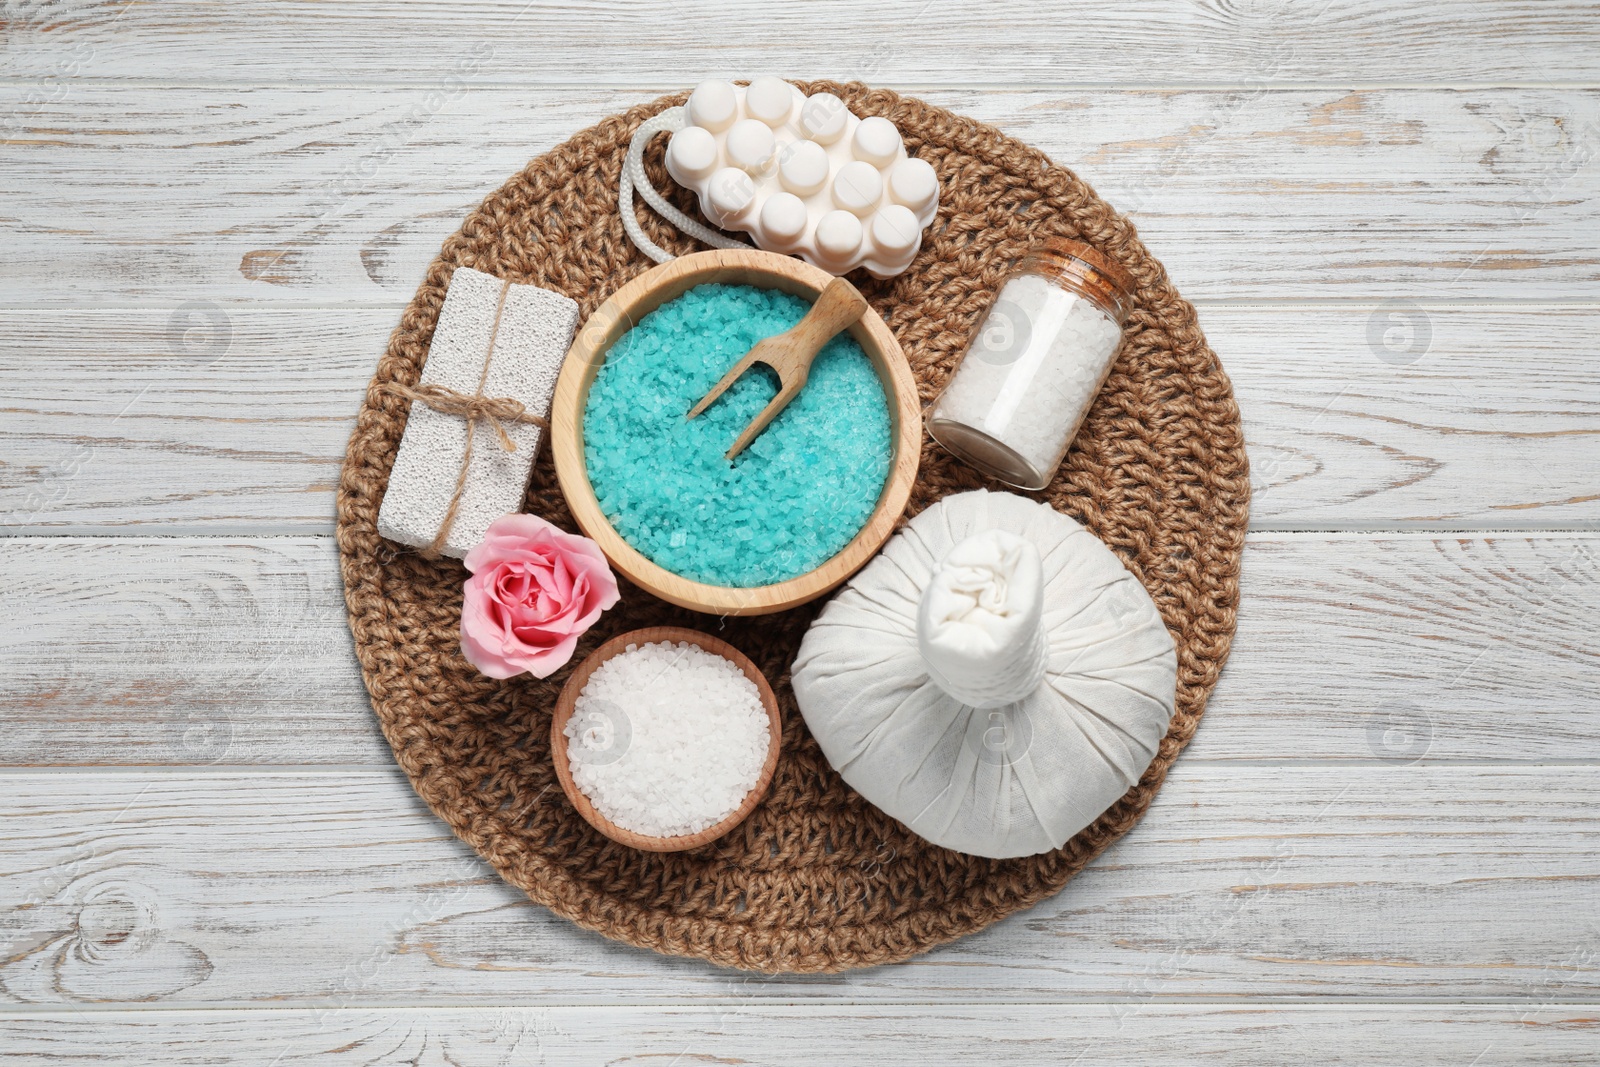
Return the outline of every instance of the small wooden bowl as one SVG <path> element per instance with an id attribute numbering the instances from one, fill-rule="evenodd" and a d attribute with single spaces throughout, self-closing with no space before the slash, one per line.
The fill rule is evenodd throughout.
<path id="1" fill-rule="evenodd" d="M 709 283 L 746 284 L 781 290 L 814 301 L 833 276 L 796 258 L 752 249 L 708 251 L 687 255 L 651 269 L 621 288 L 599 307 L 579 331 L 563 363 L 552 404 L 552 448 L 559 485 L 578 524 L 623 574 L 646 591 L 679 606 L 716 615 L 760 615 L 779 611 L 811 601 L 837 587 L 871 558 L 891 533 L 909 501 L 920 456 L 922 421 L 917 387 L 904 354 L 883 320 L 870 307 L 849 330 L 874 365 L 889 403 L 895 455 L 876 507 L 858 534 L 836 554 L 811 571 L 782 582 L 756 587 L 723 587 L 697 582 L 673 573 L 646 558 L 618 534 L 603 513 L 588 478 L 584 455 L 583 414 L 590 388 L 612 345 L 646 314 L 696 286 Z"/>
<path id="2" fill-rule="evenodd" d="M 607 641 L 586 658 L 570 676 L 559 695 L 552 718 L 550 744 L 555 770 L 565 794 L 585 821 L 611 840 L 636 849 L 654 852 L 676 852 L 695 848 L 720 838 L 744 820 L 767 793 L 775 774 L 781 742 L 781 719 L 775 695 L 764 675 L 744 654 L 722 640 L 694 630 L 675 627 L 652 627 L 631 631 Z M 603 816 L 573 782 L 564 728 L 574 712 L 577 698 L 596 669 L 631 644 L 639 645 L 664 642 L 686 642 L 731 661 L 757 686 L 769 720 L 769 750 L 760 775 L 741 805 L 723 820 L 695 834 L 670 837 L 652 837 L 624 829 Z"/>

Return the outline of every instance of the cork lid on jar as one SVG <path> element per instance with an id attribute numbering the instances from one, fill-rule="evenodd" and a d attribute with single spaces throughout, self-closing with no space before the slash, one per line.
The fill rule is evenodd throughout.
<path id="1" fill-rule="evenodd" d="M 1136 283 L 1124 269 L 1105 254 L 1084 242 L 1064 237 L 1049 237 L 1038 242 L 1023 259 L 1017 270 L 1043 276 L 1100 304 L 1120 325 L 1131 307 Z"/>

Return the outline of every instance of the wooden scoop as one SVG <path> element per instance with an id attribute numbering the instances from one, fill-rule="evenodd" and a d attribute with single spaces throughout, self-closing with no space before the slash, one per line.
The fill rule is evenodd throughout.
<path id="1" fill-rule="evenodd" d="M 776 372 L 780 381 L 780 390 L 769 403 L 746 427 L 725 455 L 730 461 L 743 451 L 798 394 L 806 383 L 811 365 L 823 345 L 839 332 L 861 317 L 868 306 L 866 300 L 853 285 L 842 278 L 834 278 L 824 289 L 808 313 L 789 330 L 758 342 L 687 414 L 688 420 L 697 417 L 755 363 L 764 363 Z"/>

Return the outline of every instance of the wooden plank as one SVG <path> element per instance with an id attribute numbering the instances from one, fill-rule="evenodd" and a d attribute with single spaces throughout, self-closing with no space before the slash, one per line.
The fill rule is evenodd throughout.
<path id="1" fill-rule="evenodd" d="M 1279 316 L 1246 309 L 1206 309 L 1201 322 L 1235 384 L 1252 465 L 1252 528 L 1260 530 L 1481 529 L 1551 530 L 1596 528 L 1600 521 L 1600 308 L 1472 308 L 1387 302 L 1371 307 L 1308 310 Z"/>
<path id="2" fill-rule="evenodd" d="M 398 311 L 252 311 L 191 305 L 163 312 L 5 313 L 0 338 L 0 402 L 6 410 L 0 466 L 0 512 L 8 529 L 89 529 L 161 526 L 215 531 L 330 532 L 334 521 L 334 494 L 346 443 L 367 381 L 398 317 Z"/>
<path id="3" fill-rule="evenodd" d="M 917 1003 L 1118 1000 L 1136 1007 L 1165 1000 L 1281 997 L 1588 1002 L 1600 998 L 1600 929 L 1593 921 L 1600 877 L 1600 787 L 1591 768 L 1358 765 L 1236 766 L 1182 762 L 1140 826 L 1056 897 L 981 933 L 903 965 L 832 976 L 759 977 L 657 956 L 590 935 L 522 899 L 426 812 L 398 771 L 9 773 L 6 778 L 5 834 L 0 843 L 0 899 L 16 903 L 2 920 L 11 945 L 0 964 L 0 991 L 14 1004 L 343 1007 L 516 1002 L 545 1004 L 850 1000 Z"/>
<path id="4" fill-rule="evenodd" d="M 1586 89 L 1433 90 L 1241 89 L 1224 92 L 929 90 L 928 100 L 1000 126 L 1074 168 L 1132 217 L 1187 297 L 1196 300 L 1592 300 L 1600 273 L 1600 92 Z M 174 306 L 190 301 L 295 305 L 404 302 L 440 245 L 470 208 L 529 160 L 604 116 L 655 96 L 655 89 L 559 90 L 368 88 L 331 93 L 318 89 L 153 88 L 75 82 L 45 97 L 17 84 L 0 85 L 0 113 L 20 116 L 6 147 L 9 195 L 0 233 L 8 248 L 0 307 Z"/>
<path id="5" fill-rule="evenodd" d="M 3 760 L 31 764 L 391 764 L 392 758 L 370 710 L 348 631 L 335 547 L 331 538 L 79 540 L 77 538 L 0 540 L 8 580 L 0 590 L 0 614 L 29 622 L 0 636 L 0 674 L 8 679 L 0 698 L 0 721 L 11 726 Z"/>
<path id="6" fill-rule="evenodd" d="M 1593 732 L 1600 726 L 1600 695 L 1593 690 L 1600 654 L 1592 635 L 1592 620 L 1600 615 L 1600 540 L 1589 538 L 1520 538 L 1320 537 L 1278 535 L 1248 539 L 1234 649 L 1188 759 L 1548 760 L 1600 759 Z"/>
<path id="7" fill-rule="evenodd" d="M 10 627 L 0 637 L 0 716 L 11 770 L 0 854 L 0 1050 L 20 1062 L 594 1062 L 626 1059 L 940 1063 L 978 1047 L 1007 1061 L 1569 1063 L 1593 1059 L 1600 995 L 1595 797 L 1597 542 L 1592 538 L 1253 536 L 1238 647 L 1200 736 L 1147 821 L 1055 901 L 907 966 L 830 979 L 763 980 L 662 959 L 588 936 L 518 898 L 419 807 L 376 734 L 348 649 L 329 541 L 331 488 L 356 395 L 425 262 L 471 204 L 530 157 L 595 119 L 718 68 L 866 78 L 997 123 L 1072 165 L 1139 221 L 1235 373 L 1253 452 L 1258 530 L 1594 530 L 1597 520 L 1594 334 L 1600 117 L 1594 3 L 1178 3 L 950 7 L 937 0 L 888 0 L 841 34 L 809 7 L 480 1 L 424 12 L 390 4 L 143 5 L 74 1 L 8 10 L 0 127 L 8 175 L 0 282 L 0 528 L 41 533 L 209 533 L 223 537 L 39 538 L 0 543 Z M 1457 300 L 1584 302 L 1569 308 L 1445 308 Z M 325 771 L 192 769 L 212 763 L 333 764 Z M 187 767 L 179 774 L 69 769 L 82 762 Z M 1215 92 L 1100 92 L 1105 86 L 1214 86 Z"/>
<path id="8" fill-rule="evenodd" d="M 1221 305 L 1203 310 L 1202 323 L 1235 382 L 1253 465 L 1252 528 L 1257 529 L 1582 529 L 1600 527 L 1600 352 L 1600 308 L 1476 308 L 1441 305 L 1266 309 Z M 0 312 L 0 527 L 12 532 L 325 533 L 332 529 L 334 487 L 361 392 L 399 314 L 395 309 L 270 310 L 191 306 L 164 310 Z"/>
<path id="9" fill-rule="evenodd" d="M 562 1007 L 486 1006 L 478 1009 L 216 1010 L 73 1012 L 24 1010 L 0 1016 L 0 1030 L 10 1063 L 52 1065 L 66 1058 L 106 1065 L 190 1061 L 222 1066 L 313 1062 L 336 1065 L 391 1063 L 492 1065 L 535 1062 L 552 1067 L 623 1063 L 646 1058 L 672 1063 L 840 1064 L 869 1062 L 894 1067 L 954 1062 L 978 1052 L 998 1063 L 1225 1064 L 1234 1067 L 1278 1067 L 1287 1062 L 1435 1065 L 1570 1065 L 1591 1057 L 1597 1037 L 1596 1005 L 1276 1005 L 1269 1007 L 1152 1004 L 1130 1013 L 1124 1003 L 941 1007 L 934 1026 L 923 1008 L 890 1006 Z"/>
<path id="10" fill-rule="evenodd" d="M 1600 542 L 1592 538 L 1382 538 L 1279 535 L 1248 540 L 1236 647 L 1186 761 L 1315 760 L 1600 760 L 1600 696 L 1593 683 L 1600 659 L 1591 631 L 1600 611 Z M 27 538 L 0 540 L 0 617 L 28 620 L 0 640 L 0 728 L 7 740 L 0 763 L 9 766 L 256 764 L 391 764 L 368 706 L 346 628 L 333 542 L 325 538 Z"/>
<path id="11" fill-rule="evenodd" d="M 583 85 L 641 79 L 671 83 L 719 74 L 776 71 L 811 77 L 865 78 L 881 83 L 1100 85 L 1104 84 L 1483 83 L 1594 80 L 1597 36 L 1593 3 L 1440 0 L 1396 6 L 1372 0 L 1192 4 L 1169 0 L 1041 5 L 1005 0 L 976 7 L 937 0 L 882 0 L 872 7 L 820 20 L 804 2 L 732 5 L 704 0 L 646 4 L 560 0 L 477 0 L 434 11 L 368 0 L 331 6 L 287 0 L 252 6 L 249 15 L 234 6 L 80 3 L 20 6 L 9 26 L 14 76 L 50 81 L 75 75 L 133 80 L 356 84 L 395 81 L 447 84 L 451 76 L 525 85 Z"/>

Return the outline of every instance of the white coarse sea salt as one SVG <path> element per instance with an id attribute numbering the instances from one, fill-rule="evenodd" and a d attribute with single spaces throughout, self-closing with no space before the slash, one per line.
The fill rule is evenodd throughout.
<path id="1" fill-rule="evenodd" d="M 1013 277 L 1004 285 L 974 344 L 937 403 L 933 418 L 967 425 L 1010 447 L 1046 478 L 1058 465 L 1101 386 L 1122 337 L 1119 323 L 1092 302 L 1029 273 Z"/>
<path id="2" fill-rule="evenodd" d="M 565 729 L 572 780 L 602 815 L 623 829 L 651 837 L 673 837 L 696 833 L 720 822 L 740 806 L 759 779 L 771 742 L 768 716 L 758 688 L 733 662 L 687 642 L 630 645 L 595 669 L 579 695 Z"/>

